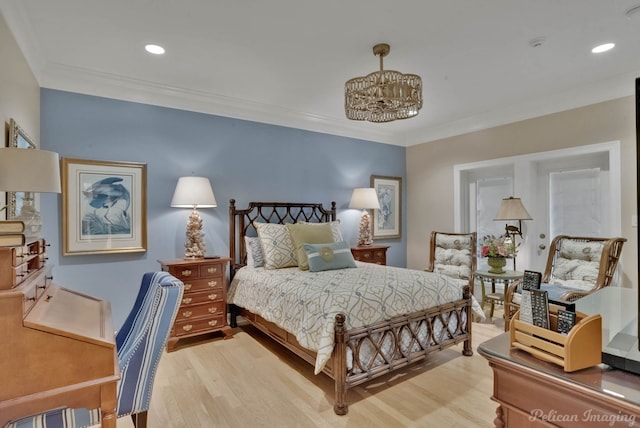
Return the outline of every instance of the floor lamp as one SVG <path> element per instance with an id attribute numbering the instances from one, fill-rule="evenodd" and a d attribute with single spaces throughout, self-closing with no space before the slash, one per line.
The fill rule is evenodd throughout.
<path id="1" fill-rule="evenodd" d="M 523 240 L 522 229 L 522 220 L 532 220 L 532 218 L 522 203 L 521 198 L 516 198 L 512 197 L 502 199 L 502 202 L 498 213 L 494 219 L 496 222 L 501 220 L 506 221 L 518 220 L 518 226 L 515 226 L 507 224 L 505 226 L 506 235 L 510 237 L 515 248 L 515 244 L 516 234 Z M 516 256 L 514 253 L 513 262 L 513 270 L 516 271 Z"/>

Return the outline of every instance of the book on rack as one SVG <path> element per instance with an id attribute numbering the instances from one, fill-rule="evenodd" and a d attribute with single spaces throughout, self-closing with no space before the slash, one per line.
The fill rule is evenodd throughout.
<path id="1" fill-rule="evenodd" d="M 576 313 L 571 311 L 564 310 L 560 309 L 562 310 L 558 310 L 557 317 L 557 332 L 566 335 L 570 332 L 571 328 L 575 325 L 576 321 Z"/>
<path id="2" fill-rule="evenodd" d="M 533 320 L 533 325 L 537 326 L 542 328 L 549 329 L 549 309 L 548 294 L 546 290 L 535 290 L 530 290 L 531 298 L 531 304 Z"/>
<path id="3" fill-rule="evenodd" d="M 20 233 L 15 233 L 11 234 L 0 234 L 0 247 L 22 246 L 25 245 L 26 241 L 25 235 Z"/>
<path id="4" fill-rule="evenodd" d="M 529 270 L 525 270 L 524 272 L 522 286 L 522 290 L 540 289 L 541 280 L 542 274 L 539 272 Z"/>
<path id="5" fill-rule="evenodd" d="M 521 294 L 520 313 L 519 319 L 524 322 L 531 324 L 533 324 L 532 302 L 531 299 L 531 291 L 528 289 L 523 289 Z"/>
<path id="6" fill-rule="evenodd" d="M 0 222 L 0 235 L 9 234 L 22 234 L 25 229 L 25 225 L 23 221 L 15 220 L 5 220 Z"/>

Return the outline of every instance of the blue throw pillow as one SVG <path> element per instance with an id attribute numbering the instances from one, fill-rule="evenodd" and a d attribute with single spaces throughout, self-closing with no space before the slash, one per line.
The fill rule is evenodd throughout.
<path id="1" fill-rule="evenodd" d="M 309 270 L 314 272 L 347 268 L 355 268 L 356 264 L 353 258 L 349 245 L 343 241 L 338 242 L 321 244 L 310 244 L 304 243 L 303 246 L 308 258 Z"/>

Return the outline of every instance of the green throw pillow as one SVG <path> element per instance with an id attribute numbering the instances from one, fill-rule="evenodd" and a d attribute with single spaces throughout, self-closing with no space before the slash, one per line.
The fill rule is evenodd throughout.
<path id="1" fill-rule="evenodd" d="M 331 228 L 328 223 L 320 223 L 316 224 L 306 223 L 298 223 L 294 224 L 286 224 L 294 247 L 294 253 L 296 256 L 299 269 L 304 270 L 308 270 L 309 268 L 307 257 L 303 244 L 305 243 L 316 244 L 329 243 L 333 242 L 333 236 Z"/>

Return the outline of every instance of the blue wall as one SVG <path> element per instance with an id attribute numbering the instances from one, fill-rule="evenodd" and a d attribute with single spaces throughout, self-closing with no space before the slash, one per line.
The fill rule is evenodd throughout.
<path id="1" fill-rule="evenodd" d="M 60 285 L 111 301 L 115 328 L 120 326 L 133 303 L 142 273 L 159 269 L 158 259 L 182 258 L 188 209 L 177 209 L 169 206 L 178 177 L 192 175 L 210 177 L 218 204 L 217 208 L 201 210 L 208 254 L 228 255 L 228 200 L 234 198 L 240 208 L 253 201 L 321 202 L 327 205 L 336 200 L 345 240 L 355 246 L 360 212 L 347 207 L 354 187 L 369 187 L 371 174 L 405 178 L 405 148 L 372 142 L 180 110 L 46 89 L 41 90 L 41 148 L 57 152 L 63 157 L 98 160 L 141 162 L 147 163 L 147 249 L 145 253 L 62 256 L 61 195 L 41 194 L 44 236 L 50 242 L 49 261 L 54 267 L 54 281 Z M 387 264 L 406 267 L 406 233 L 403 228 L 403 239 L 381 241 L 390 246 Z M 406 184 L 403 188 L 403 221 L 406 225 Z"/>

